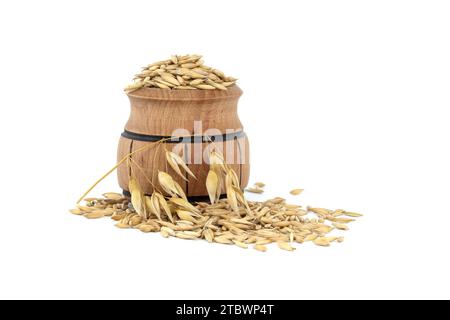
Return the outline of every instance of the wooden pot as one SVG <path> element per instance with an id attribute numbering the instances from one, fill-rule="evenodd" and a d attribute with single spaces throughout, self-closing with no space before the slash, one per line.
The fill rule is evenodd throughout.
<path id="1" fill-rule="evenodd" d="M 119 141 L 118 154 L 119 160 L 131 153 L 145 146 L 144 150 L 131 155 L 132 160 L 124 163 L 118 169 L 118 178 L 120 186 L 127 195 L 130 175 L 136 176 L 145 194 L 151 194 L 153 190 L 152 184 L 157 184 L 157 177 L 158 171 L 166 171 L 180 184 L 188 197 L 207 196 L 205 181 L 209 170 L 208 155 L 212 147 L 223 153 L 226 162 L 238 175 L 242 189 L 247 186 L 249 177 L 249 146 L 248 141 L 237 113 L 237 103 L 243 91 L 237 86 L 233 84 L 227 91 L 215 90 L 169 90 L 153 88 L 143 88 L 128 94 L 131 105 L 131 114 Z M 173 151 L 182 157 L 197 179 L 185 175 L 185 180 L 178 176 L 172 168 L 168 166 L 165 157 L 165 150 Z"/>

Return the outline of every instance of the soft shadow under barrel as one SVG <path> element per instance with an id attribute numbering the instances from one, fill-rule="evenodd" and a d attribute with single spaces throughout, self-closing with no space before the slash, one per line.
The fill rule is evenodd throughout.
<path id="1" fill-rule="evenodd" d="M 211 148 L 218 150 L 222 153 L 226 162 L 237 174 L 240 179 L 241 189 L 248 185 L 250 163 L 249 162 L 249 144 L 237 113 L 237 104 L 242 91 L 236 84 L 226 91 L 216 90 L 171 90 L 152 88 L 143 88 L 128 94 L 131 105 L 131 114 L 119 141 L 118 154 L 119 160 L 131 153 L 130 159 L 118 167 L 118 178 L 120 187 L 127 193 L 130 176 L 136 177 L 144 193 L 149 194 L 153 193 L 153 185 L 157 184 L 157 176 L 159 171 L 166 171 L 182 186 L 188 197 L 207 196 L 205 181 L 209 170 L 208 157 Z M 166 163 L 165 150 L 172 151 L 180 155 L 197 178 L 196 180 L 188 175 L 183 179 Z"/>

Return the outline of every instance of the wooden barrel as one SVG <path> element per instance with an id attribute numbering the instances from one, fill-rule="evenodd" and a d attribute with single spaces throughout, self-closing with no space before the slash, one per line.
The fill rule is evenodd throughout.
<path id="1" fill-rule="evenodd" d="M 245 188 L 248 184 L 249 174 L 249 144 L 237 112 L 237 103 L 243 91 L 236 85 L 232 85 L 227 91 L 217 90 L 169 90 L 153 88 L 143 88 L 128 94 L 131 105 L 131 111 L 129 119 L 119 141 L 118 154 L 119 160 L 131 153 L 146 146 L 143 151 L 137 152 L 131 156 L 131 160 L 124 163 L 118 168 L 118 178 L 120 186 L 127 195 L 129 179 L 132 174 L 137 178 L 144 193 L 150 194 L 154 191 L 152 185 L 157 184 L 157 177 L 158 171 L 167 171 L 181 185 L 188 197 L 207 196 L 205 182 L 209 169 L 208 156 L 212 147 L 223 153 L 226 163 L 234 169 L 240 179 L 241 188 Z M 173 151 L 182 157 L 197 179 L 192 178 L 188 174 L 183 180 L 167 163 L 165 157 L 165 150 Z"/>

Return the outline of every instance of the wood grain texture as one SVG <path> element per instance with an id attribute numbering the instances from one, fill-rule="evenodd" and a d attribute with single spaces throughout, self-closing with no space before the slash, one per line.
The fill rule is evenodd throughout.
<path id="1" fill-rule="evenodd" d="M 218 90 L 168 90 L 152 88 L 142 88 L 129 94 L 131 106 L 131 113 L 125 128 L 127 130 L 135 133 L 151 135 L 161 135 L 165 136 L 172 135 L 173 131 L 181 128 L 186 130 L 186 135 L 190 135 L 194 134 L 194 121 L 202 121 L 202 129 L 205 130 L 212 128 L 220 130 L 223 134 L 228 129 L 239 131 L 243 127 L 238 117 L 237 110 L 237 103 L 242 91 L 238 86 L 234 85 L 226 91 Z"/>
<path id="2" fill-rule="evenodd" d="M 143 88 L 129 94 L 131 106 L 131 113 L 124 130 L 136 133 L 148 135 L 171 136 L 175 130 L 183 129 L 184 134 L 179 134 L 175 136 L 208 135 L 235 132 L 243 129 L 237 113 L 237 103 L 242 92 L 238 86 L 231 86 L 228 91 L 212 90 L 168 90 L 149 88 Z M 148 142 L 133 140 L 121 137 L 118 150 L 118 160 L 132 151 L 136 151 L 144 146 L 149 146 L 146 150 L 133 155 L 130 164 L 133 175 L 137 178 L 145 194 L 151 194 L 157 184 L 157 175 L 159 170 L 168 172 L 182 187 L 188 196 L 207 196 L 205 182 L 209 169 L 207 155 L 212 144 L 208 143 L 184 143 L 177 144 Z M 241 187 L 245 188 L 248 183 L 250 166 L 249 161 L 249 143 L 246 135 L 233 140 L 221 142 L 216 141 L 214 145 L 223 153 L 226 161 L 236 172 L 241 181 Z M 179 176 L 167 164 L 165 158 L 165 150 L 173 150 L 184 158 L 191 171 L 196 175 L 197 180 L 186 175 L 187 182 Z M 118 168 L 118 180 L 121 188 L 128 191 L 128 185 L 130 169 L 127 165 L 123 165 Z M 194 121 L 201 121 L 201 128 L 194 129 Z"/>

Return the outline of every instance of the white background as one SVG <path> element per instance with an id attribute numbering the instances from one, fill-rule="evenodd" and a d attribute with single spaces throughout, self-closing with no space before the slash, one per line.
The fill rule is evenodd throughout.
<path id="1" fill-rule="evenodd" d="M 449 148 L 450 60 L 450 4 L 446 1 L 87 1 L 42 1 L 2 1 L 0 5 L 0 121 L 1 147 L 0 298 L 124 298 L 181 299 L 246 298 L 250 299 L 377 298 L 449 298 L 450 156 Z M 240 101 L 240 116 L 251 141 L 252 169 L 251 180 L 267 182 L 267 193 L 259 197 L 286 196 L 291 188 L 305 188 L 305 193 L 290 202 L 363 212 L 366 216 L 352 225 L 344 243 L 326 249 L 309 244 L 301 245 L 292 254 L 271 246 L 266 253 L 198 241 L 192 242 L 114 228 L 111 220 L 91 221 L 67 213 L 84 190 L 115 163 L 117 140 L 127 119 L 130 105 L 122 89 L 142 65 L 176 54 L 201 53 L 207 63 L 237 77 L 244 94 Z M 109 177 L 92 195 L 117 190 L 115 176 Z"/>

